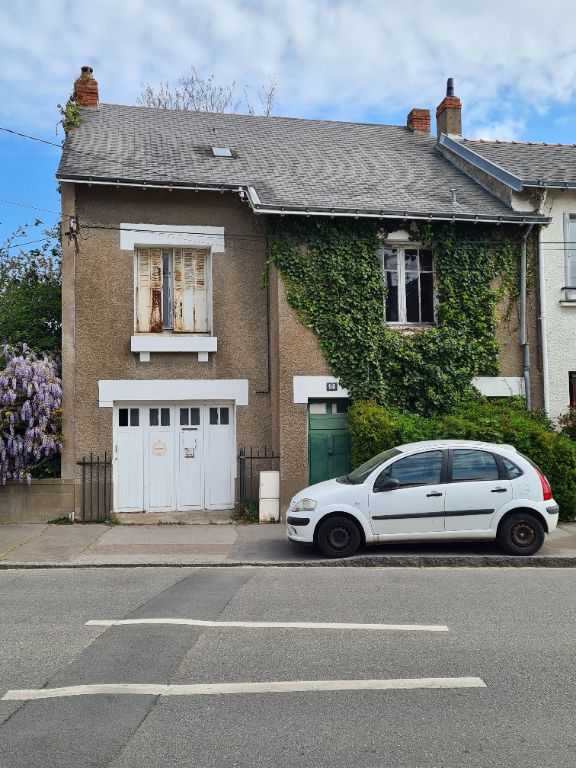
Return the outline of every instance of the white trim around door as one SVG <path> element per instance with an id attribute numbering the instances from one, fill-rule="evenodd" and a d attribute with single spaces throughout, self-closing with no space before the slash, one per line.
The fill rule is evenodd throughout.
<path id="1" fill-rule="evenodd" d="M 248 405 L 248 379 L 219 379 L 203 380 L 199 379 L 169 380 L 131 380 L 102 380 L 98 382 L 100 407 L 113 407 L 114 403 L 121 401 L 130 402 L 167 401 L 171 402 L 186 401 L 208 401 L 212 400 L 227 401 L 233 401 L 237 405 Z"/>

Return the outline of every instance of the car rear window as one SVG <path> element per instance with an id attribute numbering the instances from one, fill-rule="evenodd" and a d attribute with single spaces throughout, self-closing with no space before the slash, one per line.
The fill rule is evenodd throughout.
<path id="1" fill-rule="evenodd" d="M 514 479 L 521 476 L 523 473 L 521 469 L 513 462 L 507 458 L 499 456 L 500 460 L 505 468 L 509 479 Z"/>

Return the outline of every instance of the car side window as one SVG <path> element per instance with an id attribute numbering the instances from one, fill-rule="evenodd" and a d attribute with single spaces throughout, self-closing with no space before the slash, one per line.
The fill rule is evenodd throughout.
<path id="1" fill-rule="evenodd" d="M 397 479 L 402 487 L 437 484 L 441 482 L 443 451 L 436 450 L 417 454 L 400 459 L 384 469 L 375 482 L 376 488 L 388 479 Z"/>
<path id="2" fill-rule="evenodd" d="M 452 451 L 452 482 L 477 481 L 484 481 L 497 480 L 499 476 L 498 466 L 493 455 L 487 451 L 464 449 L 456 449 Z"/>
<path id="3" fill-rule="evenodd" d="M 498 456 L 505 469 L 508 477 L 508 479 L 514 479 L 520 477 L 524 472 L 514 463 L 510 460 L 502 456 Z"/>

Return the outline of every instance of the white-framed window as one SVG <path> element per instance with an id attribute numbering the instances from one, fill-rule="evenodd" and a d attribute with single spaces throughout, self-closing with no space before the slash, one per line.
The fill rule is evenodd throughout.
<path id="1" fill-rule="evenodd" d="M 564 245 L 565 267 L 565 281 L 564 285 L 565 295 L 564 297 L 566 301 L 576 301 L 576 214 L 565 213 L 564 216 Z"/>
<path id="2" fill-rule="evenodd" d="M 385 306 L 385 320 L 390 323 L 413 324 L 424 324 L 435 323 L 434 267 L 433 250 L 411 245 L 385 246 L 381 252 L 382 264 L 387 291 Z"/>
<path id="3" fill-rule="evenodd" d="M 136 247 L 136 325 L 138 333 L 160 333 L 167 330 L 176 333 L 209 333 L 211 329 L 210 310 L 211 299 L 210 292 L 210 249 L 192 248 L 168 248 Z"/>

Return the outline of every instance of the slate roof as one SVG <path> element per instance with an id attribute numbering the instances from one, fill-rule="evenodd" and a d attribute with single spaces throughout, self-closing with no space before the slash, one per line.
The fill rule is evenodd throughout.
<path id="1" fill-rule="evenodd" d="M 458 143 L 511 173 L 520 179 L 524 186 L 576 186 L 576 145 L 562 145 L 542 144 L 523 142 L 506 142 L 462 139 L 452 136 Z"/>
<path id="2" fill-rule="evenodd" d="M 522 221 L 525 215 L 514 212 L 442 157 L 432 136 L 412 133 L 406 127 L 283 118 L 176 111 L 142 107 L 101 104 L 97 109 L 82 109 L 83 123 L 68 133 L 56 177 L 61 179 L 190 186 L 254 187 L 256 194 L 251 200 L 254 210 L 328 211 L 368 214 L 419 216 L 434 218 L 471 218 Z M 210 149 L 214 146 L 231 148 L 234 158 L 215 158 Z M 451 189 L 456 191 L 457 205 L 451 204 Z"/>

